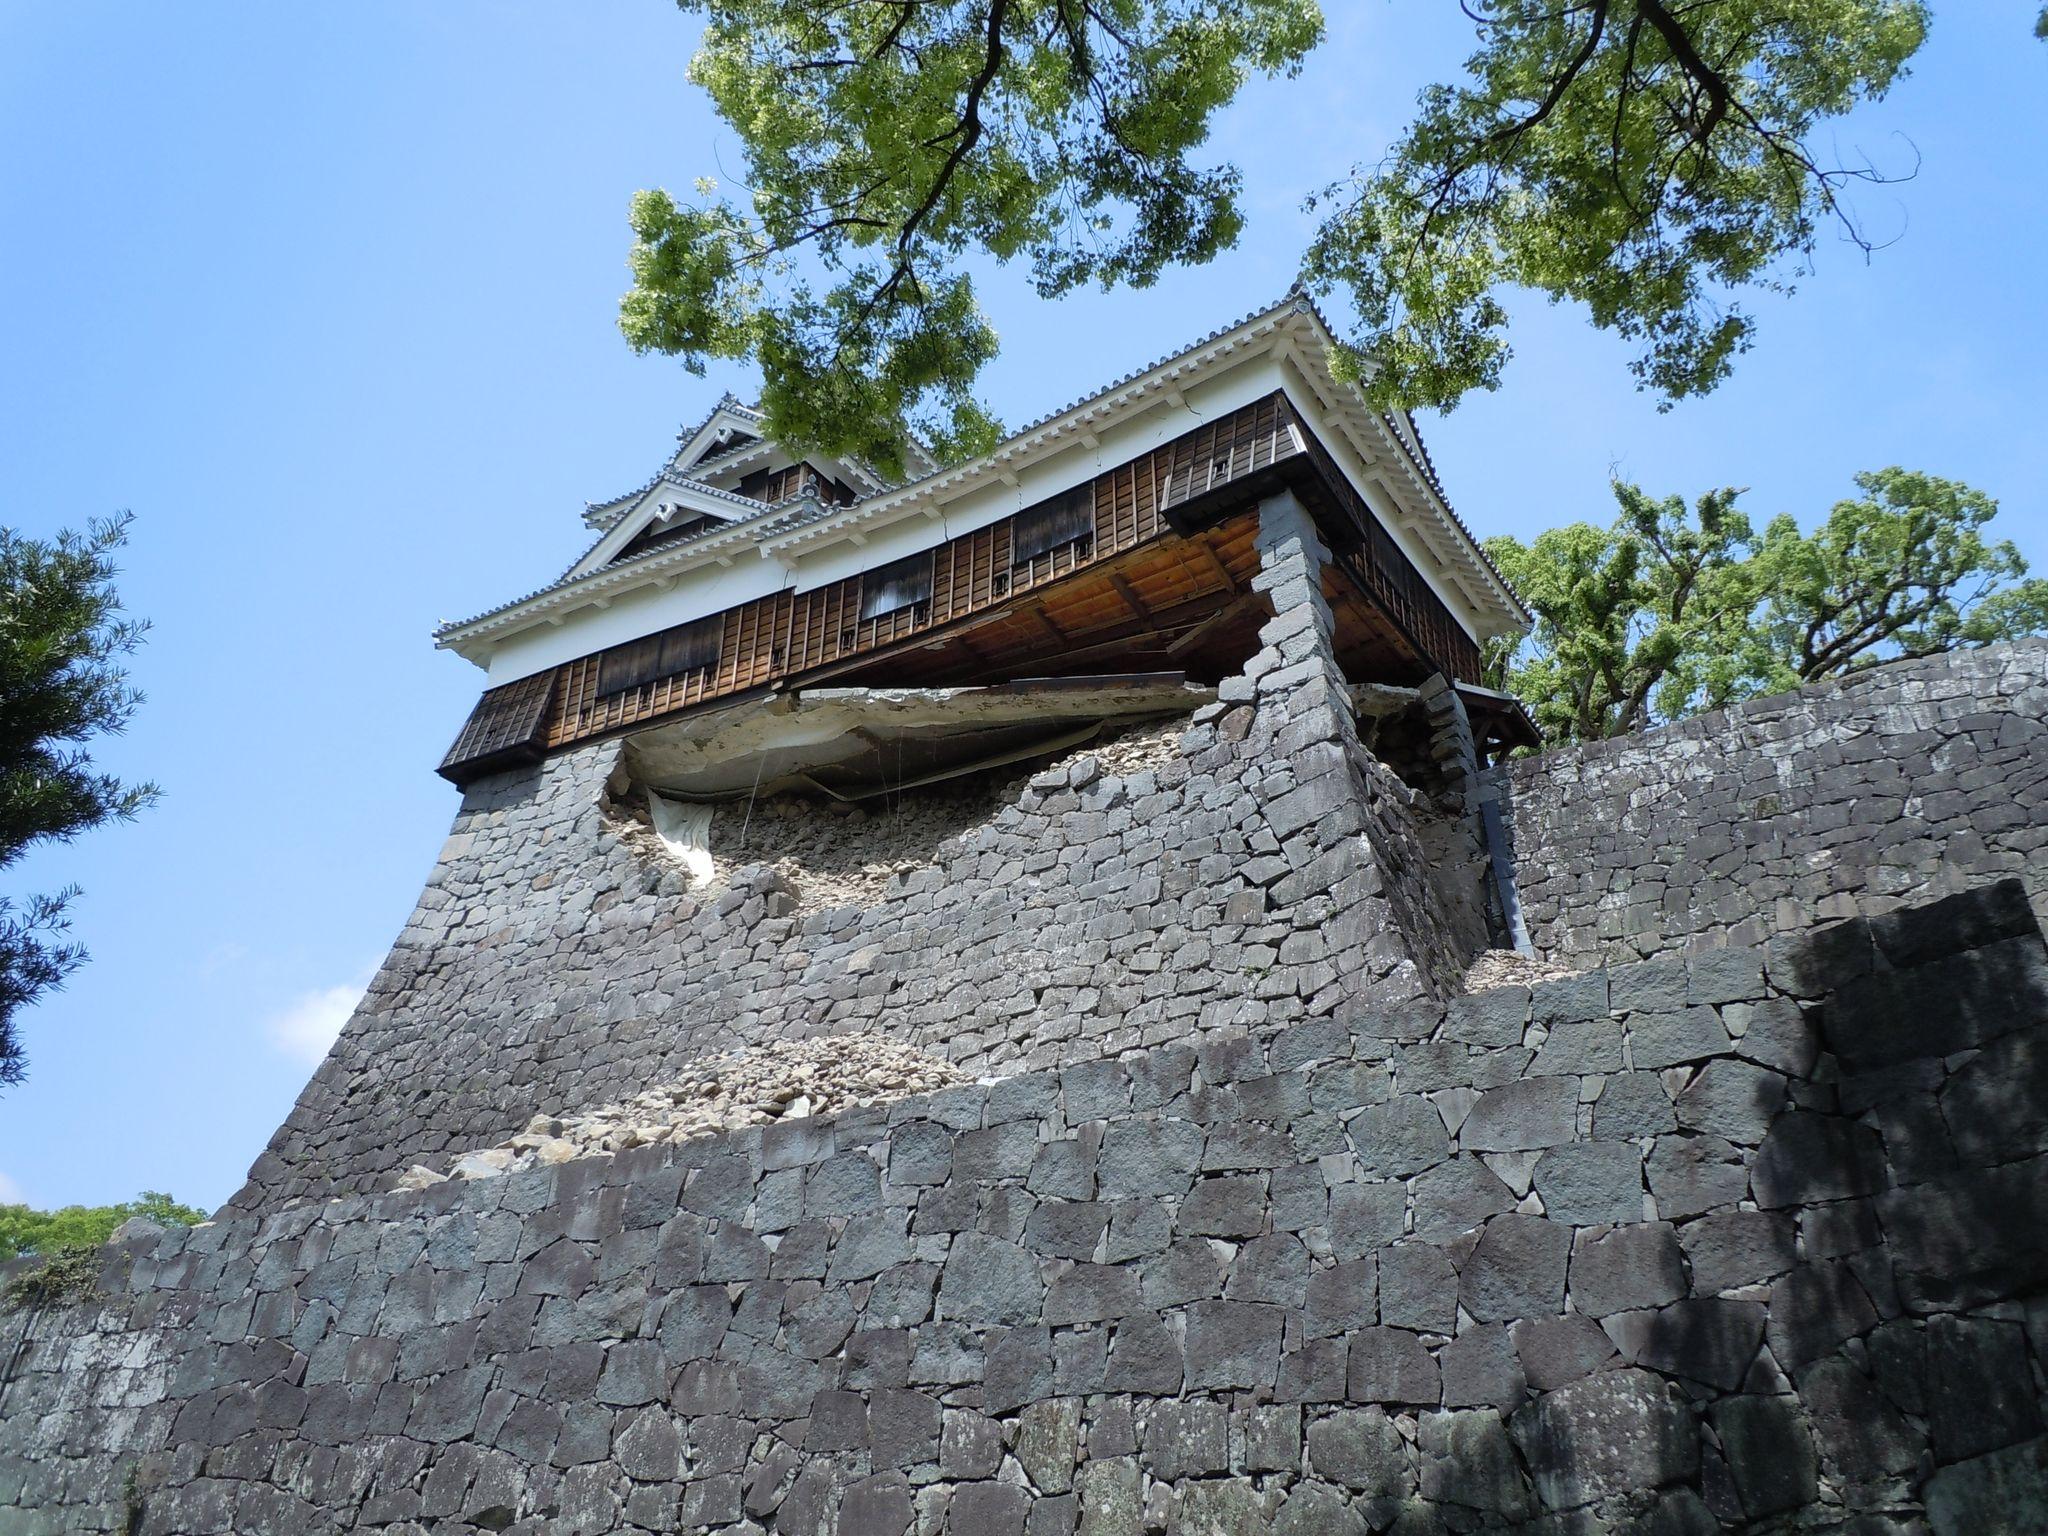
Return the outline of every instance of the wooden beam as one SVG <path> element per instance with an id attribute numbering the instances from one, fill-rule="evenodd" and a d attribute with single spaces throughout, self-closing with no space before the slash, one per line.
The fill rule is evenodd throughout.
<path id="1" fill-rule="evenodd" d="M 1043 602 L 1036 602 L 1026 606 L 1023 611 L 1040 625 L 1057 644 L 1066 645 L 1070 643 L 1070 636 L 1051 619 Z"/>
<path id="2" fill-rule="evenodd" d="M 1138 619 L 1148 619 L 1152 617 L 1152 612 L 1122 575 L 1112 571 L 1108 578 L 1110 584 Z"/>
<path id="3" fill-rule="evenodd" d="M 1239 583 L 1231 574 L 1206 538 L 1197 538 L 1194 542 L 1195 547 L 1206 560 L 1207 565 L 1225 586 L 1234 596 L 1241 593 L 1242 589 Z"/>
<path id="4" fill-rule="evenodd" d="M 1169 654 L 1178 656 L 1218 629 L 1234 620 L 1259 600 L 1259 593 L 1244 593 L 1213 613 L 1186 632 L 1168 643 L 1166 647 Z"/>

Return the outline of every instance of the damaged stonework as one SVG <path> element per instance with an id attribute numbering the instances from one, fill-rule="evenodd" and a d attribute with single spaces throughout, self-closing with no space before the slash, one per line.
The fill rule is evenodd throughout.
<path id="1" fill-rule="evenodd" d="M 430 1187 L 448 1177 L 468 1179 L 494 1177 L 595 1155 L 612 1154 L 665 1143 L 681 1143 L 741 1129 L 846 1113 L 969 1082 L 967 1076 L 949 1063 L 880 1033 L 857 1033 L 782 1044 L 703 1062 L 682 1079 L 650 1089 L 629 1099 L 565 1117 L 537 1114 L 522 1132 L 493 1147 L 476 1149 L 457 1158 L 446 1176 L 420 1166 L 399 1179 L 396 1189 Z"/>
<path id="2" fill-rule="evenodd" d="M 20 1341 L 0 1399 L 0 1530 L 256 1536 L 703 1533 L 713 1536 L 1778 1536 L 1991 1536 L 2040 1530 L 2047 1505 L 2048 950 L 2016 881 L 1757 949 L 1713 949 L 1437 1004 L 1365 1008 L 687 1142 L 165 1231 L 136 1223 L 100 1252 L 94 1299 L 0 1313 L 0 1337 Z"/>
<path id="3" fill-rule="evenodd" d="M 443 1172 L 454 1155 L 513 1136 L 537 1113 L 559 1117 L 631 1098 L 718 1054 L 790 1040 L 880 1029 L 979 1077 L 1111 1058 L 1229 1030 L 1328 1019 L 1358 1005 L 1451 995 L 1478 948 L 1434 887 L 1419 797 L 1359 745 L 1320 587 L 1327 555 L 1301 506 L 1283 495 L 1265 515 L 1256 595 L 1272 607 L 1256 653 L 1158 754 L 1079 747 L 898 872 L 844 904 L 807 907 L 802 886 L 768 860 L 732 864 L 721 884 L 695 889 L 690 873 L 622 834 L 614 796 L 633 782 L 674 789 L 684 738 L 595 742 L 473 782 L 421 900 L 358 1010 L 228 1209 L 250 1210 L 385 1188 L 415 1162 Z M 1049 705 L 1075 686 L 1068 679 L 997 707 L 1029 720 L 1042 751 L 1048 708 L 1113 719 L 1097 699 Z M 744 800 L 754 764 L 692 745 L 689 752 Z M 1162 713 L 1159 686 L 1185 702 L 1184 684 L 1137 683 L 1128 718 Z M 836 757 L 805 772 L 837 773 L 855 759 Z"/>
<path id="4" fill-rule="evenodd" d="M 1312 866 L 1311 884 L 1330 894 L 1329 951 L 1349 958 L 1342 983 L 1354 998 L 1444 996 L 1456 992 L 1464 965 L 1485 944 L 1484 931 L 1460 920 L 1434 879 L 1421 798 L 1362 745 L 1356 728 L 1350 682 L 1336 661 L 1333 620 L 1320 586 L 1331 556 L 1309 514 L 1291 494 L 1282 494 L 1260 506 L 1261 572 L 1253 584 L 1268 595 L 1277 616 L 1260 632 L 1265 649 L 1249 664 L 1244 680 L 1227 680 L 1218 694 L 1224 704 L 1250 694 L 1266 709 L 1284 706 L 1292 722 L 1276 745 L 1297 786 L 1269 805 L 1268 814 L 1286 836 L 1310 825 L 1323 850 Z"/>
<path id="5" fill-rule="evenodd" d="M 685 859 L 694 893 L 727 888 L 744 869 L 766 865 L 788 884 L 798 915 L 838 908 L 872 908 L 917 871 L 932 866 L 947 842 L 987 825 L 1025 790 L 1034 772 L 1065 772 L 1085 757 L 1102 773 L 1127 775 L 1163 766 L 1178 756 L 1185 717 L 1129 725 L 1108 721 L 1083 726 L 1086 742 L 1054 753 L 1050 762 L 1038 755 L 914 787 L 855 799 L 828 792 L 790 792 L 694 805 L 709 822 L 702 866 Z M 656 813 L 679 804 L 665 791 L 629 781 L 611 793 L 608 807 L 617 836 L 661 867 L 676 863 L 679 853 L 655 824 Z M 1072 740 L 1073 728 L 1063 726 L 1053 740 Z"/>
<path id="6" fill-rule="evenodd" d="M 1368 755 L 1410 789 L 1416 834 L 1422 846 L 1430 883 L 1462 950 L 1515 947 L 1512 928 L 1493 878 L 1493 863 L 1481 805 L 1482 784 L 1476 739 L 1459 690 L 1439 673 L 1415 689 L 1370 683 L 1354 684 L 1349 692 L 1361 740 Z"/>

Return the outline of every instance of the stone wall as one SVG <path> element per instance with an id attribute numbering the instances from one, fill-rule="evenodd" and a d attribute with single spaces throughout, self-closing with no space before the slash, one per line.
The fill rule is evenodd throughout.
<path id="1" fill-rule="evenodd" d="M 1487 1531 L 1549 1536 L 1825 1530 L 1855 1536 L 2040 1530 L 2048 1505 L 2042 1386 L 2048 1323 L 2048 951 L 2016 882 L 1884 918 L 1433 1004 L 1354 1010 L 955 1089 L 877 1109 L 408 1194 L 348 1197 L 177 1232 L 132 1231 L 104 1253 L 98 1301 L 0 1314 L 13 1354 L 0 1389 L 0 1531 L 174 1533 L 724 1532 L 800 1536 L 1347 1536 Z"/>
<path id="2" fill-rule="evenodd" d="M 1447 994 L 1480 942 L 1435 886 L 1420 830 L 1433 812 L 1359 747 L 1316 571 L 1327 558 L 1303 509 L 1283 496 L 1262 511 L 1260 587 L 1274 611 L 1244 675 L 1226 680 L 1163 767 L 1117 776 L 1088 753 L 1039 775 L 991 820 L 952 839 L 872 906 L 798 912 L 798 895 L 769 867 L 742 869 L 727 888 L 693 896 L 681 871 L 648 853 L 604 812 L 622 748 L 598 743 L 471 786 L 420 901 L 357 1011 L 228 1211 L 387 1187 L 407 1165 L 497 1142 L 538 1113 L 560 1114 L 614 1101 L 674 1078 L 693 1060 L 769 1041 L 883 1027 L 982 1074 L 1109 1056 L 1224 1029 L 1325 1017 L 1362 1002 Z"/>
<path id="3" fill-rule="evenodd" d="M 1516 761 L 1489 775 L 1512 829 L 1523 912 L 1537 949 L 1554 956 L 1619 959 L 1749 941 L 1855 913 L 1874 914 L 2009 873 L 2026 879 L 2038 912 L 2048 913 L 2048 640 L 1876 667 L 1851 679 L 1768 698 L 1641 735 Z"/>

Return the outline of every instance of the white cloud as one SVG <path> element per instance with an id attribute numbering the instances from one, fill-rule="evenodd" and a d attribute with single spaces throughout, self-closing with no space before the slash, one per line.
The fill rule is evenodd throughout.
<path id="1" fill-rule="evenodd" d="M 306 992 L 266 1020 L 264 1028 L 275 1049 L 313 1066 L 323 1058 L 362 997 L 366 985 L 357 982 Z"/>
<path id="2" fill-rule="evenodd" d="M 0 1172 L 0 1204 L 27 1204 L 26 1195 L 19 1184 L 4 1172 Z"/>

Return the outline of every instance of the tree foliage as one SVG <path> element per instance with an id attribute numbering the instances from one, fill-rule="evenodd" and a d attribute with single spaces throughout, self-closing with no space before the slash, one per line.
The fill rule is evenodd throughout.
<path id="1" fill-rule="evenodd" d="M 1829 219 L 1868 248 L 1841 189 L 1877 171 L 1828 161 L 1810 142 L 1820 124 L 1886 92 L 1924 39 L 1926 7 L 1906 0 L 1471 0 L 1480 40 L 1463 81 L 1428 87 L 1415 120 L 1384 162 L 1336 191 L 1338 203 L 1311 246 L 1306 269 L 1312 286 L 1348 295 L 1363 322 L 1357 366 L 1382 404 L 1449 406 L 1473 387 L 1492 387 L 1509 353 L 1497 291 L 1512 284 L 1585 305 L 1594 323 L 1637 344 L 1636 376 L 1667 401 L 1712 390 L 1753 336 L 1753 322 L 1732 299 L 1747 288 L 1784 289 Z"/>
<path id="2" fill-rule="evenodd" d="M 840 0 L 683 0 L 709 22 L 690 72 L 743 142 L 750 195 L 742 204 L 703 182 L 693 204 L 645 191 L 632 204 L 634 287 L 622 304 L 622 328 L 636 348 L 676 353 L 697 369 L 710 358 L 758 357 L 767 382 L 763 402 L 776 434 L 894 463 L 904 424 L 920 425 L 945 453 L 965 453 L 991 440 L 994 425 L 972 398 L 972 382 L 997 345 L 959 262 L 972 250 L 1028 263 L 1038 290 L 1049 298 L 1088 282 L 1148 284 L 1169 264 L 1204 261 L 1235 240 L 1243 224 L 1236 169 L 1194 163 L 1214 117 L 1253 72 L 1291 71 L 1322 31 L 1314 0 Z M 821 290 L 794 259 L 801 253 L 836 282 Z"/>
<path id="3" fill-rule="evenodd" d="M 208 1220 L 206 1212 L 178 1203 L 171 1195 L 155 1191 L 143 1191 L 135 1200 L 109 1206 L 68 1206 L 52 1211 L 39 1211 L 22 1204 L 0 1204 L 0 1259 L 32 1255 L 49 1255 L 73 1249 L 97 1247 L 107 1241 L 116 1228 L 132 1216 L 144 1216 L 162 1225 L 191 1225 Z"/>
<path id="4" fill-rule="evenodd" d="M 66 841 L 107 821 L 132 817 L 157 795 L 153 785 L 126 785 L 94 767 L 86 742 L 123 729 L 142 700 L 126 679 L 119 660 L 138 646 L 146 626 L 124 616 L 113 586 L 113 552 L 125 543 L 130 520 L 123 515 L 44 542 L 0 527 L 0 869 L 12 864 L 38 843 Z M 83 948 L 64 939 L 74 888 L 13 901 L 0 897 L 0 1084 L 20 1082 L 26 1063 L 16 1030 L 17 1012 L 57 985 L 85 958 Z"/>
<path id="5" fill-rule="evenodd" d="M 2026 578 L 2027 564 L 2011 541 L 1993 541 L 1983 531 L 1999 509 L 1995 500 L 1965 484 L 1894 467 L 1855 476 L 1863 497 L 1838 502 L 1818 531 L 1804 535 L 1789 516 L 1772 520 L 1756 557 L 1768 649 L 1787 683 L 1837 676 L 1878 659 L 1919 656 L 2048 632 L 2048 581 Z"/>
<path id="6" fill-rule="evenodd" d="M 1619 514 L 1605 527 L 1582 522 L 1544 532 L 1528 543 L 1500 536 L 1485 546 L 1536 619 L 1529 637 L 1493 653 L 1491 680 L 1523 697 L 1552 743 L 1615 737 L 1751 697 L 1840 676 L 1879 662 L 2048 633 L 2048 581 L 2027 578 L 2027 565 L 2013 544 L 1985 536 L 1997 502 L 1959 482 L 1892 467 L 1855 477 L 1863 496 L 1839 502 L 1810 534 L 1784 514 L 1759 533 L 1738 506 L 1741 491 L 1725 488 L 1700 497 L 1689 509 L 1681 498 L 1652 499 L 1636 486 L 1615 482 Z"/>
<path id="7" fill-rule="evenodd" d="M 695 370 L 715 359 L 757 359 L 772 431 L 785 440 L 893 463 L 902 431 L 921 428 L 949 458 L 988 444 L 997 431 L 972 389 L 997 344 L 964 266 L 974 253 L 1024 263 L 1047 298 L 1087 283 L 1147 285 L 1171 264 L 1204 262 L 1239 238 L 1241 171 L 1202 154 L 1215 119 L 1252 77 L 1295 72 L 1324 31 L 1317 0 L 681 0 L 708 23 L 690 73 L 740 140 L 744 195 L 702 181 L 691 199 L 644 191 L 633 202 L 632 289 L 622 302 L 621 327 L 636 349 L 676 354 Z M 1301 282 L 1347 316 L 1345 366 L 1382 405 L 1444 405 L 1496 383 L 1509 352 L 1499 290 L 1514 284 L 1585 305 L 1594 322 L 1635 343 L 1638 381 L 1668 400 L 1713 389 L 1754 335 L 1739 295 L 1789 286 L 1830 222 L 1867 245 L 1842 194 L 1872 166 L 1834 163 L 1813 146 L 1819 129 L 1894 84 L 1925 36 L 1927 5 L 1913 0 L 1463 0 L 1478 37 L 1461 79 L 1428 87 L 1412 124 L 1387 153 L 1335 187 L 1300 189 L 1323 219 L 1302 261 Z"/>
<path id="8" fill-rule="evenodd" d="M 1508 536 L 1489 540 L 1486 548 L 1536 620 L 1528 641 L 1498 658 L 1510 671 L 1495 676 L 1528 702 L 1547 739 L 1597 739 L 1624 734 L 1733 696 L 1742 686 L 1743 665 L 1730 654 L 1731 616 L 1754 604 L 1746 555 L 1752 536 L 1749 520 L 1735 505 L 1740 491 L 1720 490 L 1700 497 L 1690 512 L 1681 497 L 1654 500 L 1636 486 L 1616 482 L 1619 516 L 1606 528 L 1581 522 L 1544 532 L 1527 546 Z"/>

